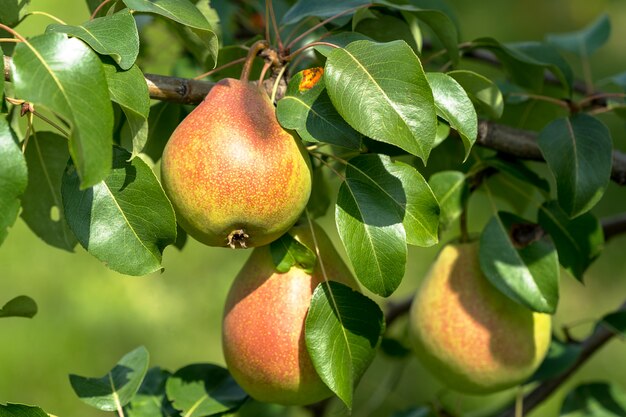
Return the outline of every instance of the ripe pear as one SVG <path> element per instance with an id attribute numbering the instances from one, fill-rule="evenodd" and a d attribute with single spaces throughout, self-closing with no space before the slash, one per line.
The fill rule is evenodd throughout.
<path id="1" fill-rule="evenodd" d="M 235 279 L 227 297 L 223 319 L 222 340 L 224 357 L 229 370 L 236 381 L 246 392 L 258 401 L 290 405 L 303 405 L 317 402 L 333 394 L 316 373 L 305 344 L 304 323 L 314 289 L 324 280 L 319 258 L 311 274 L 294 266 L 286 273 L 276 272 L 269 246 L 256 248 Z M 329 238 L 318 225 L 314 227 L 315 235 L 327 277 L 356 289 L 358 285 L 348 268 L 334 248 Z M 296 239 L 311 249 L 315 248 L 312 234 L 308 225 L 294 227 L 290 232 Z"/>
<path id="2" fill-rule="evenodd" d="M 267 244 L 284 234 L 298 219 L 305 207 L 311 192 L 311 169 L 310 162 L 301 141 L 280 126 L 275 115 L 275 109 L 266 93 L 255 84 L 233 79 L 222 79 L 212 88 L 206 97 L 180 124 L 172 134 L 163 152 L 161 171 L 163 186 L 174 207 L 179 224 L 194 238 L 210 246 L 253 247 Z"/>
<path id="3" fill-rule="evenodd" d="M 414 349 L 422 364 L 451 389 L 468 394 L 486 394 L 512 387 L 521 383 L 533 374 L 546 355 L 551 339 L 551 319 L 550 315 L 533 312 L 511 300 L 492 285 L 481 271 L 478 256 L 478 242 L 446 245 L 430 269 L 414 299 L 410 313 L 409 329 Z"/>

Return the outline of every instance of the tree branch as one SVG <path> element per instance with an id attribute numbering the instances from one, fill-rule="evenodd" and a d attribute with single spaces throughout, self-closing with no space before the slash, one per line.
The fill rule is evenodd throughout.
<path id="1" fill-rule="evenodd" d="M 507 126 L 484 120 L 479 123 L 479 133 L 476 143 L 483 146 L 523 159 L 536 160 L 543 160 L 541 153 L 536 143 L 536 133 Z M 146 81 L 149 90 L 150 98 L 160 100 L 175 102 L 185 104 L 197 104 L 201 102 L 214 84 L 210 82 L 151 74 L 145 74 Z M 626 154 L 614 150 L 611 179 L 619 185 L 626 185 Z M 4 78 L 10 82 L 10 70 L 11 58 L 4 56 L 5 67 Z"/>

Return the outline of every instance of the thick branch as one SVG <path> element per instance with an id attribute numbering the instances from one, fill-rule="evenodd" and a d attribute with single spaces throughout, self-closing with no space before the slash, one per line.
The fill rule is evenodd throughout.
<path id="1" fill-rule="evenodd" d="M 479 124 L 479 133 L 476 143 L 482 146 L 497 150 L 504 153 L 523 159 L 538 160 L 544 160 L 536 142 L 537 134 L 533 132 L 502 125 L 489 121 L 481 121 Z M 619 185 L 626 185 L 626 154 L 617 151 L 613 151 L 613 162 L 611 174 L 611 179 Z"/>

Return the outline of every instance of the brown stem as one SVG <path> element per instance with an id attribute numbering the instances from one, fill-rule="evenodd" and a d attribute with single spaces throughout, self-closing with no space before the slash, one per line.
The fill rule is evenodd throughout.
<path id="1" fill-rule="evenodd" d="M 338 48 L 340 47 L 336 45 L 328 42 L 316 41 L 317 42 L 312 42 L 302 47 L 291 53 L 285 57 L 285 61 L 289 61 L 306 49 L 316 46 L 322 45 L 327 46 L 334 48 Z"/>
<path id="2" fill-rule="evenodd" d="M 247 82 L 249 78 L 253 62 L 256 57 L 260 52 L 269 47 L 269 43 L 265 40 L 259 40 L 252 45 L 249 50 L 245 60 L 240 79 L 242 81 Z"/>
<path id="3" fill-rule="evenodd" d="M 245 62 L 247 58 L 246 57 L 242 57 L 215 68 L 214 69 L 197 76 L 192 79 L 195 80 L 199 80 L 208 76 L 212 74 L 235 65 Z"/>
<path id="4" fill-rule="evenodd" d="M 204 99 L 214 84 L 210 82 L 186 79 L 182 78 L 157 75 L 153 74 L 145 74 L 146 81 L 148 86 L 150 97 L 153 99 L 175 102 L 185 104 L 198 104 Z"/>
<path id="5" fill-rule="evenodd" d="M 110 2 L 112 1 L 110 0 L 104 0 L 103 2 L 99 4 L 90 17 L 90 20 L 93 20 L 98 13 L 104 6 Z"/>
<path id="6" fill-rule="evenodd" d="M 276 37 L 279 50 L 283 51 L 284 47 L 280 34 L 280 30 L 277 24 L 276 17 L 273 6 L 273 1 L 271 0 L 266 0 L 267 3 L 269 3 L 269 13 L 271 21 L 272 26 L 275 32 Z M 269 22 L 266 22 L 266 25 L 269 26 Z"/>
<path id="7" fill-rule="evenodd" d="M 13 29 L 5 25 L 0 23 L 0 29 L 2 29 L 11 34 L 21 41 L 23 42 L 27 42 L 26 39 Z"/>

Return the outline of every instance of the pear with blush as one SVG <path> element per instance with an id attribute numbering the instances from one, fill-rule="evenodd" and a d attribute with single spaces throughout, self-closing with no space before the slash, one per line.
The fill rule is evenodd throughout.
<path id="1" fill-rule="evenodd" d="M 518 304 L 503 294 L 490 283 L 481 271 L 478 255 L 478 242 L 473 243 L 451 244 L 444 247 L 425 278 L 413 301 L 410 313 L 409 329 L 415 351 L 422 364 L 451 389 L 468 394 L 486 394 L 506 389 L 522 383 L 534 373 L 546 355 L 551 339 L 551 319 L 549 315 L 534 312 Z"/>
<path id="2" fill-rule="evenodd" d="M 287 405 L 303 405 L 317 402 L 333 394 L 320 378 L 315 370 L 305 344 L 304 323 L 314 290 L 324 279 L 319 258 L 311 273 L 293 266 L 287 273 L 276 272 L 269 246 L 255 249 L 235 279 L 228 295 L 224 312 L 222 336 L 223 352 L 229 371 L 240 386 L 256 400 Z M 315 236 L 327 277 L 357 290 L 358 286 L 350 271 L 334 248 L 330 240 L 319 226 L 314 226 Z M 308 225 L 294 227 L 290 233 L 299 241 L 311 249 L 315 247 L 312 233 Z"/>
<path id="3" fill-rule="evenodd" d="M 172 203 L 180 226 L 197 240 L 211 246 L 226 246 L 241 248 L 266 245 L 284 234 L 297 220 L 306 206 L 311 190 L 311 170 L 309 158 L 300 140 L 280 126 L 275 115 L 275 109 L 266 93 L 255 84 L 233 79 L 222 79 L 212 88 L 206 97 L 180 124 L 172 134 L 163 152 L 161 174 L 163 186 Z"/>

